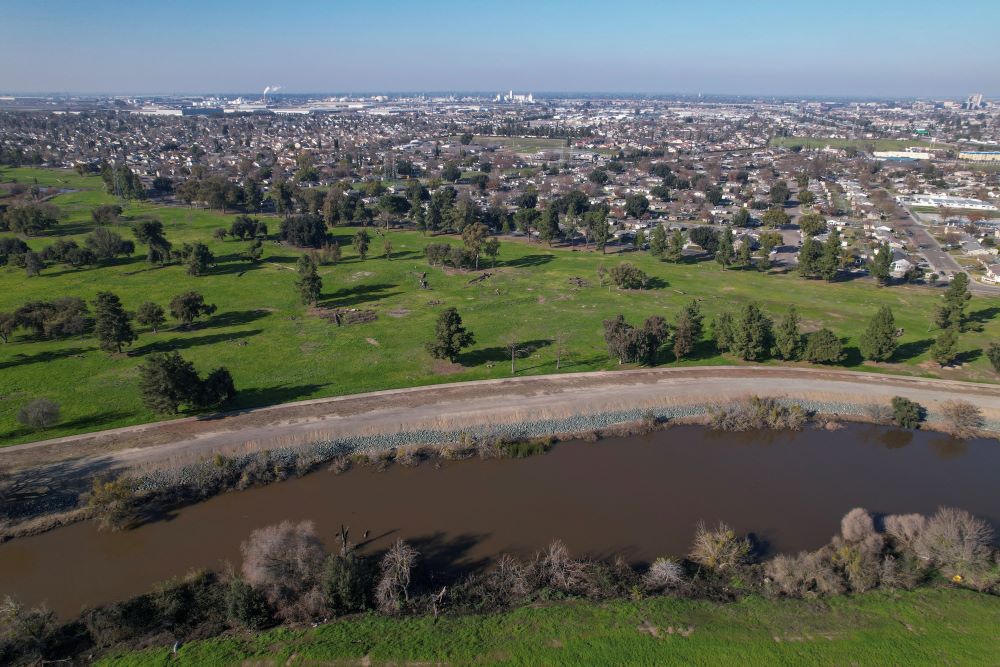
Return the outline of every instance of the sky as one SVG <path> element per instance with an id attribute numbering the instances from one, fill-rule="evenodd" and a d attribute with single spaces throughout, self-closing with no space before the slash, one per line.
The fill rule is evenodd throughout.
<path id="1" fill-rule="evenodd" d="M 282 86 L 282 93 L 346 93 L 426 91 L 610 92 L 885 97 L 962 97 L 975 92 L 1000 98 L 1000 3 L 996 0 L 884 0 L 815 2 L 775 0 L 661 0 L 509 0 L 448 2 L 435 0 L 316 1 L 144 0 L 4 0 L 0 9 L 0 91 L 7 93 L 67 92 L 124 94 L 262 92 L 265 86 Z"/>

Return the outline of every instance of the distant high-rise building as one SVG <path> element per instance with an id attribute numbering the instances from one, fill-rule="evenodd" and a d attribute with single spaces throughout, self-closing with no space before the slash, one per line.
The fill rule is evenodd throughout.
<path id="1" fill-rule="evenodd" d="M 986 107 L 983 100 L 983 95 L 980 93 L 969 95 L 964 105 L 964 108 L 970 110 L 982 109 Z"/>

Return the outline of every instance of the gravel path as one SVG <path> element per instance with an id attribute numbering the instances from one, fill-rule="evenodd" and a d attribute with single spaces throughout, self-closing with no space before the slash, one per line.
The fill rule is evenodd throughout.
<path id="1" fill-rule="evenodd" d="M 58 464 L 64 468 L 154 468 L 192 462 L 220 452 L 229 454 L 340 438 L 431 429 L 475 432 L 482 425 L 532 421 L 620 410 L 668 408 L 722 404 L 752 394 L 821 404 L 863 406 L 875 403 L 886 405 L 894 395 L 903 395 L 934 411 L 945 401 L 960 398 L 980 406 L 988 422 L 1000 423 L 1000 386 L 834 370 L 787 367 L 727 366 L 651 369 L 525 377 L 430 386 L 313 400 L 203 418 L 181 419 L 9 447 L 0 450 L 0 465 L 14 470 Z"/>

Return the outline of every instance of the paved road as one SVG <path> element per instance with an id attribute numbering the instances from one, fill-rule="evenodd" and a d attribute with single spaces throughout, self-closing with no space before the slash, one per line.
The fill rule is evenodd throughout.
<path id="1" fill-rule="evenodd" d="M 907 218 L 894 222 L 894 228 L 904 234 L 908 232 L 912 233 L 913 241 L 918 245 L 919 251 L 927 260 L 933 271 L 939 275 L 952 274 L 965 271 L 954 257 L 944 251 L 925 225 L 920 222 L 912 210 L 906 208 L 908 214 Z M 973 280 L 970 283 L 970 291 L 976 294 L 992 296 L 1000 296 L 1000 286 L 989 285 Z"/>

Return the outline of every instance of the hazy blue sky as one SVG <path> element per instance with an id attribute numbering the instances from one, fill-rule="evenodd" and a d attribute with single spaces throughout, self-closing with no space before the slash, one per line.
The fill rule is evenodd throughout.
<path id="1" fill-rule="evenodd" d="M 285 92 L 463 90 L 687 92 L 814 95 L 961 96 L 975 91 L 1000 96 L 1000 0 L 936 0 L 819 2 L 770 0 L 657 2 L 637 0 L 590 1 L 509 0 L 446 2 L 433 0 L 344 2 L 137 0 L 4 0 L 0 9 L 0 90 L 8 92 L 201 92 L 260 91 L 267 85 L 282 85 Z"/>

